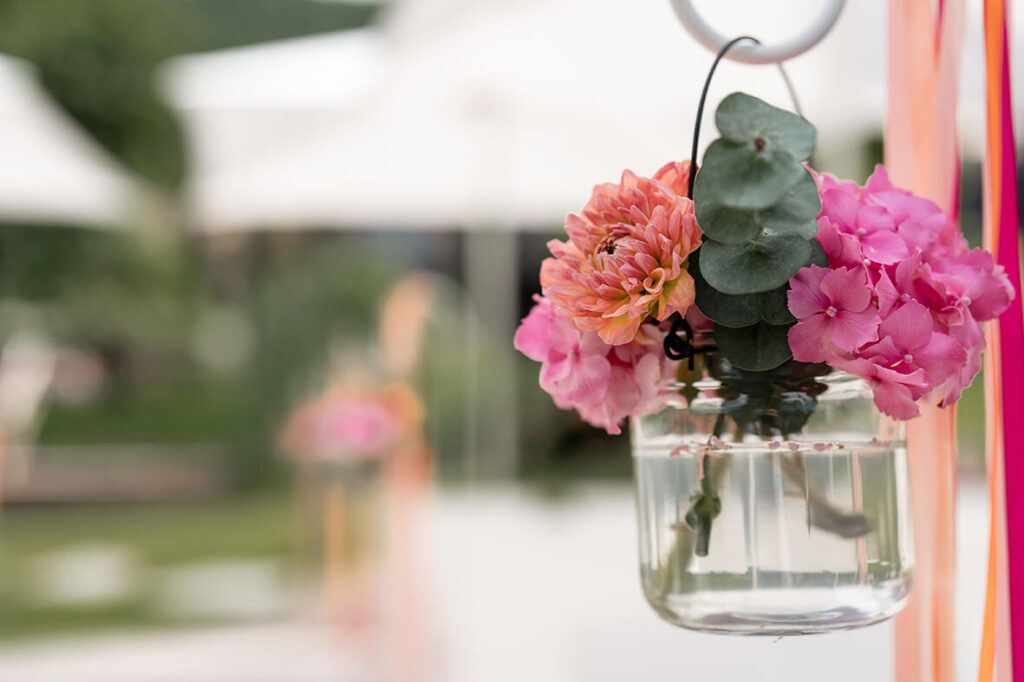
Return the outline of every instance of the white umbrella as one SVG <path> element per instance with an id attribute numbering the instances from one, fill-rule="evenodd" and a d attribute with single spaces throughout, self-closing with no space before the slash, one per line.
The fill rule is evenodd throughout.
<path id="1" fill-rule="evenodd" d="M 334 33 L 178 57 L 168 61 L 160 71 L 159 84 L 168 101 L 183 116 L 188 132 L 192 164 L 198 178 L 227 169 L 245 169 L 253 160 L 269 158 L 343 121 L 354 112 L 366 108 L 384 73 L 386 53 L 379 32 L 369 29 Z"/>
<path id="2" fill-rule="evenodd" d="M 133 206 L 136 188 L 130 176 L 60 110 L 39 86 L 31 67 L 17 60 L 0 57 L 0 148 L 4 157 L 0 167 L 0 220 L 45 221 L 108 227 L 120 224 Z"/>
<path id="3" fill-rule="evenodd" d="M 649 174 L 667 160 L 688 157 L 694 110 L 711 55 L 683 32 L 666 0 L 645 0 L 625 6 L 617 0 L 523 0 L 519 2 L 419 0 L 399 5 L 384 30 L 390 61 L 356 115 L 348 108 L 336 110 L 332 126 L 297 115 L 282 139 L 244 145 L 249 152 L 236 158 L 198 147 L 200 161 L 189 193 L 198 223 L 209 232 L 298 225 L 431 227 L 487 225 L 547 227 L 584 202 L 593 183 L 616 179 L 624 166 Z M 835 36 L 828 37 L 814 55 L 794 60 L 790 66 L 808 116 L 818 125 L 834 156 L 846 156 L 851 143 L 881 124 L 884 67 L 881 52 L 864 45 L 863 24 L 881 20 L 881 8 L 848 9 Z M 729 64 L 721 66 L 710 99 L 712 109 L 719 96 L 740 88 L 789 107 L 783 82 L 771 68 Z M 195 128 L 215 115 L 210 107 L 182 107 Z M 263 109 L 233 107 L 236 123 L 263 116 Z M 784 32 L 790 24 L 748 2 L 750 12 L 763 14 Z M 323 87 L 335 87 L 354 73 L 347 67 L 335 79 L 325 78 Z M 836 62 L 842 60 L 843 84 L 835 82 Z M 211 136 L 203 137 L 210 147 L 225 146 Z M 709 117 L 704 141 L 714 137 Z"/>

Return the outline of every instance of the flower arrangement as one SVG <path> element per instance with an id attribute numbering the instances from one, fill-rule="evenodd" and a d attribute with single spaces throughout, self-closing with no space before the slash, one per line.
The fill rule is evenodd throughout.
<path id="1" fill-rule="evenodd" d="M 421 404 L 405 384 L 392 384 L 384 387 L 336 382 L 330 385 L 320 394 L 297 408 L 288 419 L 280 434 L 280 446 L 284 452 L 299 460 L 342 463 L 367 461 L 382 457 L 417 439 L 423 416 Z"/>
<path id="2" fill-rule="evenodd" d="M 540 384 L 562 409 L 576 409 L 584 420 L 615 435 L 626 418 L 655 412 L 679 393 L 676 381 L 694 370 L 694 357 L 713 342 L 716 357 L 704 361 L 707 370 L 737 395 L 755 395 L 778 403 L 770 429 L 784 436 L 796 430 L 814 409 L 814 377 L 838 370 L 863 378 L 871 387 L 878 410 L 900 421 L 917 417 L 921 400 L 952 405 L 979 370 L 985 340 L 979 323 L 999 316 L 1014 298 L 1013 287 L 987 251 L 968 248 L 954 218 L 930 201 L 893 186 L 881 165 L 863 187 L 816 172 L 807 164 L 815 148 L 816 130 L 805 119 L 741 92 L 724 98 L 715 115 L 720 137 L 707 148 L 699 172 L 688 161 L 669 163 L 647 178 L 625 170 L 619 182 L 597 185 L 583 210 L 566 218 L 566 241 L 552 240 L 540 273 L 542 294 L 515 334 L 515 347 L 541 364 Z M 794 412 L 792 396 L 805 396 Z"/>

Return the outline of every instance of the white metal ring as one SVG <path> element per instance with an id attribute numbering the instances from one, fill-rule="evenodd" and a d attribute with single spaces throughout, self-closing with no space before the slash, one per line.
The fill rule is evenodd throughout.
<path id="1" fill-rule="evenodd" d="M 737 45 L 727 53 L 726 57 L 735 61 L 753 64 L 779 63 L 803 53 L 815 45 L 826 35 L 836 22 L 846 0 L 827 0 L 825 6 L 806 29 L 794 37 L 779 43 L 768 45 L 753 45 L 747 44 Z M 671 0 L 673 8 L 679 20 L 690 34 L 699 42 L 711 51 L 716 52 L 729 42 L 730 38 L 719 33 L 702 18 L 693 6 L 692 0 Z"/>

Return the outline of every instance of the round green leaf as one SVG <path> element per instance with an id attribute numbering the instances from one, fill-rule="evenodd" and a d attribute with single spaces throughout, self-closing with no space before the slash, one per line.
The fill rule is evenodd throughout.
<path id="1" fill-rule="evenodd" d="M 811 252 L 808 262 L 804 266 L 815 265 L 827 268 L 829 265 L 827 255 L 816 239 L 809 240 Z"/>
<path id="2" fill-rule="evenodd" d="M 784 150 L 801 161 L 809 158 L 814 151 L 816 134 L 813 126 L 800 116 L 771 105 L 753 96 L 737 92 L 729 95 L 722 100 L 716 112 L 716 124 L 723 137 L 734 142 L 744 143 L 759 139 L 763 140 L 766 149 Z"/>
<path id="3" fill-rule="evenodd" d="M 806 170 L 791 154 L 783 150 L 765 148 L 759 152 L 752 143 L 739 143 L 719 138 L 709 146 L 705 153 L 702 167 L 697 176 L 706 175 L 705 179 L 711 195 L 718 204 L 735 208 L 756 209 L 765 208 L 774 204 L 801 179 Z"/>
<path id="4" fill-rule="evenodd" d="M 791 358 L 792 354 L 788 342 L 788 326 L 771 325 L 761 322 L 755 325 L 741 328 L 731 328 L 716 324 L 714 328 L 714 337 L 719 350 L 736 368 L 751 371 L 763 371 L 776 368 Z"/>
<path id="5" fill-rule="evenodd" d="M 812 219 L 803 223 L 794 224 L 773 228 L 766 228 L 764 232 L 782 235 L 794 235 L 806 240 L 811 240 L 816 236 L 818 229 L 818 224 L 816 219 Z"/>
<path id="6" fill-rule="evenodd" d="M 804 168 L 801 179 L 774 204 L 762 209 L 744 209 L 725 206 L 718 203 L 707 175 L 698 173 L 694 189 L 694 205 L 698 224 L 709 238 L 724 244 L 740 244 L 754 239 L 766 228 L 776 232 L 796 234 L 808 239 L 815 238 L 818 229 L 816 218 L 821 208 L 817 187 L 812 175 Z"/>
<path id="7" fill-rule="evenodd" d="M 783 286 L 802 267 L 807 263 L 811 255 L 810 242 L 797 235 L 765 232 L 758 239 L 743 245 L 728 245 L 709 240 L 702 246 L 701 269 L 707 283 L 722 293 L 733 294 L 757 293 Z"/>
<path id="8" fill-rule="evenodd" d="M 817 186 L 810 172 L 804 167 L 800 180 L 794 185 L 774 204 L 759 211 L 757 218 L 760 223 L 769 228 L 780 230 L 796 225 L 800 225 L 815 219 L 822 208 Z M 814 233 L 806 238 L 812 238 L 816 232 L 816 225 Z"/>
<path id="9" fill-rule="evenodd" d="M 694 211 L 698 226 L 710 238 L 724 244 L 741 244 L 749 242 L 758 236 L 764 227 L 758 223 L 754 210 L 730 207 L 720 204 L 716 199 L 707 174 L 700 172 L 696 175 L 694 186 Z"/>
<path id="10" fill-rule="evenodd" d="M 796 318 L 792 314 L 788 307 L 788 286 L 783 286 L 775 289 L 757 294 L 757 308 L 760 319 L 772 325 L 788 325 L 796 322 Z"/>
<path id="11" fill-rule="evenodd" d="M 743 327 L 755 324 L 760 320 L 756 295 L 730 295 L 719 292 L 707 283 L 700 271 L 698 251 L 690 255 L 690 263 L 688 270 L 693 278 L 695 286 L 695 300 L 696 304 L 703 314 L 716 323 L 729 327 Z"/>

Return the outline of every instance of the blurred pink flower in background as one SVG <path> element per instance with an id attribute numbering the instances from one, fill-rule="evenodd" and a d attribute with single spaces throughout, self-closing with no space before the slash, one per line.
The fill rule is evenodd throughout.
<path id="1" fill-rule="evenodd" d="M 627 417 L 652 413 L 664 406 L 665 399 L 674 393 L 671 386 L 675 378 L 676 363 L 665 356 L 662 345 L 666 333 L 653 324 L 644 324 L 631 342 L 614 346 L 606 343 L 593 331 L 582 332 L 575 328 L 568 317 L 559 314 L 550 300 L 537 296 L 535 305 L 516 332 L 514 346 L 529 358 L 542 363 L 540 385 L 561 409 L 576 409 L 584 420 L 594 426 L 604 428 L 611 434 L 620 434 L 622 421 Z"/>
<path id="2" fill-rule="evenodd" d="M 300 407 L 290 416 L 281 434 L 281 446 L 285 452 L 300 459 L 331 461 L 359 461 L 383 456 L 396 450 L 408 442 L 416 433 L 422 417 L 422 408 L 410 389 L 402 384 L 393 384 L 382 388 L 373 386 L 348 386 L 337 384 L 330 386 L 320 395 Z"/>
<path id="3" fill-rule="evenodd" d="M 866 379 L 872 386 L 879 409 L 895 418 L 908 419 L 920 414 L 916 401 L 934 391 L 941 392 L 941 404 L 952 404 L 979 371 L 985 342 L 979 323 L 994 318 L 1007 308 L 1015 294 L 1001 267 L 995 265 L 990 254 L 980 249 L 969 249 L 954 219 L 932 202 L 892 186 L 885 169 L 879 166 L 863 188 L 823 175 L 816 175 L 822 202 L 817 239 L 828 257 L 830 268 L 804 267 L 791 281 L 790 310 L 799 321 L 788 334 L 796 360 L 824 362 Z M 869 316 L 850 326 L 839 321 L 849 311 Z"/>
<path id="4" fill-rule="evenodd" d="M 568 317 L 579 331 L 595 331 L 606 344 L 619 345 L 631 343 L 644 321 L 651 317 L 662 322 L 673 313 L 685 314 L 694 301 L 694 282 L 685 267 L 687 256 L 701 244 L 700 233 L 695 221 L 692 202 L 685 195 L 690 166 L 689 161 L 665 164 L 652 178 L 639 177 L 630 171 L 624 171 L 619 184 L 609 183 L 596 186 L 590 200 L 579 214 L 569 214 L 566 223 L 567 241 L 552 240 L 547 244 L 552 256 L 542 263 L 541 283 L 544 296 Z"/>

